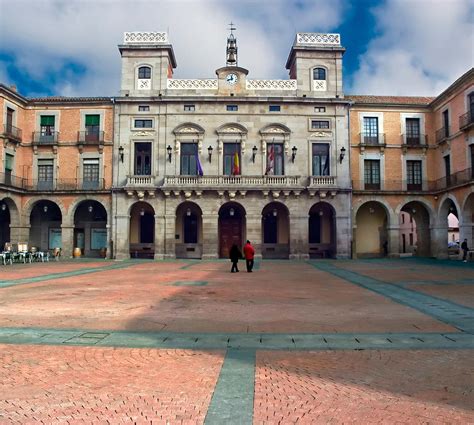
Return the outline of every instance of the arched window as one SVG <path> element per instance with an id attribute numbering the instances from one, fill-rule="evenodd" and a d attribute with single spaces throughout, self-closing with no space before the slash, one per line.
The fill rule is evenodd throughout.
<path id="1" fill-rule="evenodd" d="M 141 79 L 150 79 L 151 77 L 151 68 L 147 66 L 143 66 L 138 69 L 138 78 Z"/>
<path id="2" fill-rule="evenodd" d="M 323 68 L 315 68 L 313 71 L 313 80 L 326 80 L 326 70 Z"/>

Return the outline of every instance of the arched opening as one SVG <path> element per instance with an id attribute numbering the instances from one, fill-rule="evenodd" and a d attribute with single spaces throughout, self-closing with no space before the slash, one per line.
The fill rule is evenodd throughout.
<path id="1" fill-rule="evenodd" d="M 459 213 L 455 204 L 452 199 L 448 198 L 442 203 L 438 217 L 441 224 L 441 231 L 445 234 L 440 236 L 443 240 L 441 247 L 441 255 L 446 249 L 449 256 L 458 257 L 460 244 L 459 237 L 460 237 L 459 230 Z M 446 225 L 446 230 L 443 229 Z"/>
<path id="2" fill-rule="evenodd" d="M 400 224 L 400 246 L 399 250 L 402 254 L 403 252 L 417 256 L 424 257 L 431 256 L 430 216 L 428 211 L 422 203 L 417 201 L 411 201 L 403 206 L 400 213 L 400 222 L 404 221 L 405 222 Z M 404 249 L 403 240 L 405 240 L 405 252 Z"/>
<path id="3" fill-rule="evenodd" d="M 10 228 L 11 220 L 10 209 L 6 201 L 2 200 L 0 203 L 0 250 L 3 250 L 6 242 L 11 242 L 10 237 Z"/>
<path id="4" fill-rule="evenodd" d="M 462 244 L 463 239 L 467 239 L 468 246 L 470 249 L 474 249 L 474 193 L 471 193 L 466 199 L 463 207 L 462 214 L 462 226 L 460 229 L 460 237 L 459 239 Z"/>
<path id="5" fill-rule="evenodd" d="M 81 248 L 81 254 L 86 257 L 105 257 L 107 246 L 107 212 L 101 203 L 93 200 L 87 200 L 80 203 L 75 210 L 74 219 L 74 247 Z"/>
<path id="6" fill-rule="evenodd" d="M 62 248 L 62 231 L 61 227 L 62 223 L 62 214 L 60 209 L 56 203 L 48 200 L 42 200 L 35 203 L 30 215 L 30 223 L 29 242 L 30 248 L 35 247 L 42 251 L 54 250 L 56 248 Z"/>
<path id="7" fill-rule="evenodd" d="M 309 212 L 309 232 L 308 236 L 309 248 L 309 254 L 310 258 L 334 258 L 336 251 L 336 230 L 335 213 L 333 207 L 329 204 L 325 202 L 318 202 L 312 206 Z"/>
<path id="8" fill-rule="evenodd" d="M 199 206 L 192 202 L 184 202 L 177 207 L 176 214 L 176 228 L 175 232 L 176 238 L 176 258 L 181 258 L 202 259 L 202 212 Z"/>
<path id="9" fill-rule="evenodd" d="M 290 238 L 289 231 L 289 213 L 287 208 L 284 204 L 277 202 L 272 202 L 265 206 L 262 212 L 262 258 L 273 259 L 289 259 L 289 242 Z"/>
<path id="10" fill-rule="evenodd" d="M 356 242 L 355 251 L 358 258 L 374 258 L 386 256 L 388 253 L 388 234 L 387 230 L 389 221 L 388 214 L 384 205 L 376 201 L 370 201 L 363 204 L 358 210 L 356 216 Z"/>
<path id="11" fill-rule="evenodd" d="M 241 250 L 242 248 L 246 233 L 246 211 L 241 205 L 235 202 L 229 202 L 221 206 L 219 213 L 218 223 L 219 245 L 219 258 L 229 258 L 229 251 L 233 244 L 236 244 Z"/>
<path id="12" fill-rule="evenodd" d="M 132 206 L 130 214 L 130 233 L 129 237 L 130 245 L 130 254 L 131 258 L 144 258 L 153 259 L 155 250 L 154 242 L 155 224 L 155 212 L 152 206 L 145 202 L 137 202 Z"/>

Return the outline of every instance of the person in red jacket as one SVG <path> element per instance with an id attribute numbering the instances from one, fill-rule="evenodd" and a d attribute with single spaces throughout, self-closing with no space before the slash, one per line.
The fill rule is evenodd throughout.
<path id="1" fill-rule="evenodd" d="M 254 263 L 254 259 L 255 251 L 249 240 L 247 240 L 245 245 L 243 249 L 246 262 L 247 272 L 252 272 L 253 267 Z"/>

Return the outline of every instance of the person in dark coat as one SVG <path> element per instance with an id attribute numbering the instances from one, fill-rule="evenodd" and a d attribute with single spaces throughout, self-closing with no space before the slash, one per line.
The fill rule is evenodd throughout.
<path id="1" fill-rule="evenodd" d="M 233 244 L 230 250 L 229 255 L 232 265 L 231 271 L 232 273 L 237 272 L 239 272 L 238 267 L 238 262 L 241 257 L 242 259 L 242 254 L 240 250 L 237 246 L 236 244 Z"/>
<path id="2" fill-rule="evenodd" d="M 467 238 L 466 240 L 465 238 L 461 245 L 461 248 L 463 252 L 463 261 L 466 262 L 467 262 L 467 255 L 469 250 L 467 242 Z"/>

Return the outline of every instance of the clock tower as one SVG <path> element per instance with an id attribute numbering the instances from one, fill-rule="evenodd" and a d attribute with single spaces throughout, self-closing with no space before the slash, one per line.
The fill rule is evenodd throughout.
<path id="1" fill-rule="evenodd" d="M 232 31 L 236 29 L 231 22 L 230 27 L 231 33 L 227 39 L 226 54 L 226 66 L 218 69 L 216 73 L 218 77 L 218 93 L 222 95 L 227 95 L 231 96 L 243 93 L 246 89 L 246 77 L 248 73 L 248 70 L 238 66 L 238 57 L 237 40 Z"/>

